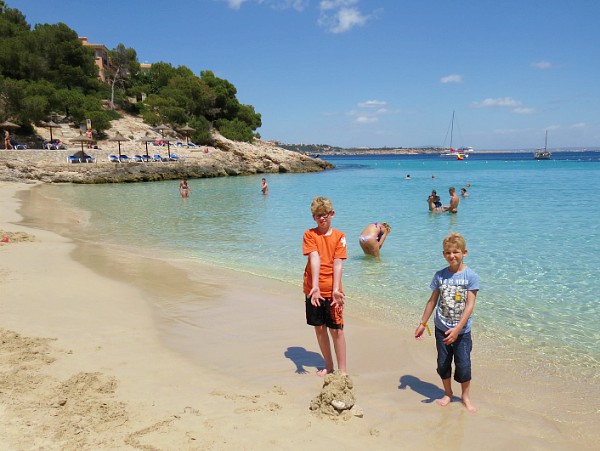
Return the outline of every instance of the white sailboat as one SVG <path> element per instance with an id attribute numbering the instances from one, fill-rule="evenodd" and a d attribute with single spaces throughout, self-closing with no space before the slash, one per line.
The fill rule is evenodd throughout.
<path id="1" fill-rule="evenodd" d="M 547 144 L 548 132 L 546 129 L 545 138 L 545 145 L 543 149 L 537 149 L 534 153 L 534 158 L 537 160 L 547 160 L 551 158 L 552 156 L 551 151 L 550 153 L 547 149 Z"/>
<path id="2" fill-rule="evenodd" d="M 466 152 L 471 152 L 473 151 L 472 147 L 456 149 L 452 148 L 453 140 L 453 133 L 454 125 L 455 111 L 453 111 L 451 123 L 450 142 L 450 147 L 439 155 L 442 157 L 449 157 L 454 158 L 458 160 L 463 160 L 469 156 Z"/>

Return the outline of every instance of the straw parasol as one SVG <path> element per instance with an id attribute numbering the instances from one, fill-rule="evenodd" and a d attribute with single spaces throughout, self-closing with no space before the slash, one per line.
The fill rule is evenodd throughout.
<path id="1" fill-rule="evenodd" d="M 185 126 L 180 128 L 179 131 L 183 133 L 183 134 L 186 138 L 186 144 L 189 143 L 189 138 L 190 132 L 195 131 L 195 129 L 186 124 Z"/>
<path id="2" fill-rule="evenodd" d="M 81 135 L 80 137 L 74 138 L 69 141 L 73 142 L 77 142 L 81 143 L 81 149 L 83 152 L 83 144 L 85 143 L 89 143 L 94 142 L 94 139 L 90 138 L 86 136 Z"/>
<path id="3" fill-rule="evenodd" d="M 164 137 L 165 133 L 170 133 L 174 131 L 172 128 L 167 125 L 163 123 L 154 128 L 160 131 L 162 136 Z"/>
<path id="4" fill-rule="evenodd" d="M 3 121 L 5 122 L 0 123 L 0 128 L 8 130 L 11 129 L 21 128 L 20 127 L 19 125 L 8 121 Z M 7 150 L 12 147 L 7 144 L 6 145 L 6 148 Z"/>
<path id="5" fill-rule="evenodd" d="M 121 142 L 126 141 L 129 139 L 125 137 L 117 131 L 117 132 L 114 137 L 108 139 L 108 141 L 114 142 L 118 142 L 118 147 L 119 159 L 121 156 Z"/>
<path id="6" fill-rule="evenodd" d="M 1 123 L 0 124 L 0 128 L 7 129 L 13 129 L 20 128 L 20 126 L 19 125 L 9 121 L 5 121 Z"/>
<path id="7" fill-rule="evenodd" d="M 44 127 L 49 128 L 50 132 L 50 141 L 54 140 L 53 139 L 52 129 L 55 128 L 61 128 L 61 126 L 51 120 L 51 121 L 45 123 L 44 126 Z"/>
<path id="8" fill-rule="evenodd" d="M 157 139 L 150 137 L 143 137 L 139 139 L 138 142 L 142 142 L 145 143 L 146 156 L 149 157 L 148 148 L 148 144 L 149 142 L 153 142 Z"/>

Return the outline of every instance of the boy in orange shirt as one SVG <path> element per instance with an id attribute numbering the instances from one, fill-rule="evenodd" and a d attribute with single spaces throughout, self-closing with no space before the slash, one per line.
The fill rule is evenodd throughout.
<path id="1" fill-rule="evenodd" d="M 343 310 L 345 295 L 342 289 L 342 280 L 343 260 L 347 258 L 346 238 L 344 233 L 331 227 L 331 222 L 335 214 L 332 203 L 329 199 L 321 197 L 314 197 L 311 206 L 311 213 L 318 227 L 305 231 L 302 244 L 303 252 L 308 258 L 307 264 L 304 272 L 304 292 L 306 299 L 306 314 L 307 324 L 314 326 L 319 346 L 325 362 L 325 368 L 318 371 L 317 375 L 322 377 L 334 371 L 334 367 L 329 335 L 331 334 L 337 361 L 338 369 L 342 374 L 346 374 L 346 344 L 343 328 Z"/>

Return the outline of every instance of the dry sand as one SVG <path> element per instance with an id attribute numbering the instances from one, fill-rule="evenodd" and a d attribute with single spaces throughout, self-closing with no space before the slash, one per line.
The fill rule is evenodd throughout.
<path id="1" fill-rule="evenodd" d="M 85 215 L 65 209 L 55 210 L 32 195 L 30 186 L 0 183 L 0 231 L 10 239 L 0 245 L 0 450 L 113 450 L 334 449 L 410 449 L 425 448 L 506 450 L 595 449 L 600 434 L 597 430 L 598 410 L 574 409 L 552 386 L 528 385 L 528 381 L 514 379 L 506 369 L 479 363 L 475 352 L 472 397 L 480 412 L 471 415 L 458 401 L 443 409 L 431 401 L 442 394 L 436 372 L 434 339 L 415 341 L 409 331 L 354 317 L 350 306 L 347 316 L 348 361 L 357 402 L 364 412 L 363 418 L 350 415 L 334 418 L 316 414 L 308 409 L 324 383 L 314 373 L 320 360 L 314 332 L 304 322 L 301 287 L 190 262 L 161 260 L 64 237 L 52 231 L 68 230 L 76 223 L 85 224 Z"/>

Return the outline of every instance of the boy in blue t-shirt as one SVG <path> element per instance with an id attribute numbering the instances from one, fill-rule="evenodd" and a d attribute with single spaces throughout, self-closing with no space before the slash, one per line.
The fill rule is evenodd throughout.
<path id="1" fill-rule="evenodd" d="M 479 276 L 464 264 L 463 259 L 468 253 L 465 240 L 459 233 L 452 232 L 443 239 L 443 254 L 449 266 L 437 272 L 434 276 L 430 286 L 432 293 L 425 307 L 421 321 L 415 331 L 415 339 L 421 339 L 425 330 L 429 330 L 427 322 L 435 309 L 434 319 L 437 354 L 437 371 L 442 379 L 445 394 L 442 398 L 436 401 L 440 406 L 447 406 L 452 400 L 453 395 L 451 385 L 452 360 L 454 359 L 455 369 L 454 379 L 461 384 L 462 392 L 461 399 L 466 408 L 471 412 L 475 412 L 476 408 L 471 402 L 470 397 L 471 365 L 470 354 L 472 349 L 471 330 L 471 316 L 473 312 L 477 293 L 479 289 Z"/>

